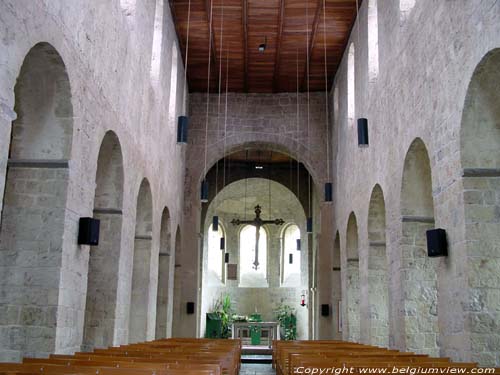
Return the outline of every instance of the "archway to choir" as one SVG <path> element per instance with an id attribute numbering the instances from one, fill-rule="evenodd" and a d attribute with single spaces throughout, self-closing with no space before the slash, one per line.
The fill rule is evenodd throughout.
<path id="1" fill-rule="evenodd" d="M 203 205 L 201 221 L 202 239 L 200 262 L 202 273 L 201 283 L 200 334 L 204 336 L 214 336 L 210 313 L 216 312 L 221 301 L 227 296 L 231 304 L 231 314 L 235 314 L 236 319 L 260 319 L 266 322 L 276 322 L 278 312 L 288 309 L 293 313 L 293 333 L 281 329 L 281 334 L 295 335 L 299 340 L 313 337 L 311 317 L 314 313 L 310 290 L 312 283 L 313 256 L 316 240 L 308 232 L 307 219 L 316 215 L 317 201 L 312 179 L 304 165 L 286 154 L 265 148 L 242 148 L 229 154 L 217 162 L 207 173 L 207 180 L 210 187 L 208 203 Z M 269 332 L 263 329 L 258 338 L 249 331 L 238 329 L 234 336 L 242 335 L 245 344 L 267 343 Z M 259 226 L 258 247 L 256 235 L 256 215 L 266 223 Z"/>

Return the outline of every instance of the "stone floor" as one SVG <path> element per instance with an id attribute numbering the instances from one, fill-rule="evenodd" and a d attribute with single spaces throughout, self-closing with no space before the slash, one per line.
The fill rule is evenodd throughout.
<path id="1" fill-rule="evenodd" d="M 239 374 L 242 375 L 275 375 L 276 373 L 271 364 L 242 364 L 241 369 Z"/>

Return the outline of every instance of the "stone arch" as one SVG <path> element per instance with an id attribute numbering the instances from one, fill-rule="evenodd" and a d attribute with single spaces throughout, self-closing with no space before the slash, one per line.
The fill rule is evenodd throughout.
<path id="1" fill-rule="evenodd" d="M 12 320 L 0 322 L 1 336 L 11 338 L 0 352 L 0 360 L 18 361 L 27 353 L 37 356 L 46 355 L 55 349 L 57 305 L 53 298 L 59 294 L 60 265 L 62 261 L 65 208 L 66 204 L 73 129 L 73 109 L 70 83 L 64 62 L 56 49 L 48 43 L 42 42 L 32 47 L 25 57 L 14 89 L 17 120 L 13 120 L 2 212 L 0 223 L 0 279 L 1 311 L 9 311 Z"/>
<path id="2" fill-rule="evenodd" d="M 341 269 L 341 253 L 340 236 L 339 231 L 336 231 L 335 239 L 333 244 L 332 275 L 332 292 L 333 290 L 332 300 L 334 304 L 333 311 L 336 311 L 336 315 L 333 313 L 334 325 L 333 323 L 334 328 L 333 337 L 337 338 L 341 338 L 342 326 L 341 328 L 342 321 L 341 317 L 343 312 L 339 309 L 342 298 L 342 292 Z"/>
<path id="3" fill-rule="evenodd" d="M 182 245 L 181 232 L 180 227 L 177 227 L 175 238 L 175 247 L 174 251 L 175 255 L 174 286 L 174 293 L 173 298 L 174 302 L 173 307 L 173 318 L 172 316 L 173 324 L 172 329 L 173 337 L 178 337 L 181 330 L 180 323 L 186 311 L 182 311 L 182 304 L 184 300 L 181 295 L 182 289 L 182 265 L 180 262 L 182 249 Z"/>
<path id="4" fill-rule="evenodd" d="M 316 169 L 309 158 L 309 154 L 303 144 L 291 145 L 293 146 L 283 144 L 282 140 L 278 139 L 274 140 L 272 135 L 263 133 L 249 134 L 241 134 L 237 136 L 227 136 L 226 152 L 224 154 L 223 139 L 218 140 L 214 147 L 209 148 L 207 155 L 207 173 L 221 160 L 226 156 L 241 151 L 254 149 L 277 152 L 288 156 L 304 165 L 304 166 L 311 178 L 311 191 L 319 197 L 323 187 L 321 184 L 324 180 L 324 176 L 321 171 L 326 170 L 326 162 L 324 169 L 320 168 Z M 203 165 L 199 165 L 195 174 L 197 178 L 197 186 L 198 190 L 204 178 L 204 172 Z M 302 158 L 298 158 L 299 155 L 305 156 Z M 200 158 L 200 164 L 204 162 Z"/>
<path id="5" fill-rule="evenodd" d="M 170 214 L 168 209 L 166 206 L 162 213 L 160 231 L 160 245 L 158 265 L 158 282 L 157 293 L 156 316 L 156 339 L 167 338 L 168 320 L 169 291 L 171 267 L 171 249 Z"/>
<path id="6" fill-rule="evenodd" d="M 93 214 L 96 219 L 100 220 L 100 232 L 99 245 L 90 249 L 87 283 L 87 293 L 85 309 L 84 335 L 82 349 L 88 351 L 113 345 L 118 277 L 118 269 L 121 247 L 122 217 L 123 189 L 124 180 L 123 159 L 120 142 L 116 134 L 109 130 L 105 135 L 101 144 L 97 160 L 96 183 Z"/>
<path id="7" fill-rule="evenodd" d="M 137 199 L 133 262 L 131 290 L 130 317 L 129 318 L 129 342 L 132 343 L 145 341 L 147 337 L 148 307 L 149 296 L 150 274 L 151 251 L 152 245 L 152 197 L 150 185 L 146 177 L 141 183 Z"/>
<path id="8" fill-rule="evenodd" d="M 434 206 L 432 190 L 431 166 L 426 146 L 421 139 L 417 137 L 410 146 L 405 159 L 402 183 L 401 201 L 402 237 L 401 247 L 402 251 L 402 271 L 405 331 L 406 350 L 435 356 L 439 356 L 438 339 L 437 290 L 437 260 L 427 257 L 426 236 L 426 231 L 434 227 Z"/>
<path id="9" fill-rule="evenodd" d="M 466 247 L 468 260 L 469 296 L 469 304 L 468 319 L 470 323 L 471 349 L 472 353 L 471 360 L 486 366 L 498 367 L 500 363 L 499 347 L 500 337 L 500 308 L 498 302 L 500 295 L 500 217 L 499 213 L 500 179 L 500 100 L 498 89 L 500 82 L 500 49 L 494 49 L 485 55 L 474 71 L 467 92 L 462 116 L 461 133 L 461 157 L 463 172 Z"/>
<path id="10" fill-rule="evenodd" d="M 388 300 L 388 270 L 386 252 L 386 218 L 384 194 L 381 187 L 378 184 L 373 188 L 370 200 L 368 216 L 368 238 L 369 242 L 368 265 L 369 310 L 370 314 L 370 332 L 371 344 L 377 346 L 388 347 L 389 344 L 388 339 L 389 332 L 388 323 L 388 313 L 389 309 Z"/>
<path id="11" fill-rule="evenodd" d="M 360 338 L 360 285 L 359 262 L 358 235 L 358 229 L 357 220 L 353 211 L 349 217 L 347 228 L 346 241 L 347 269 L 347 330 L 349 341 L 359 342 Z"/>

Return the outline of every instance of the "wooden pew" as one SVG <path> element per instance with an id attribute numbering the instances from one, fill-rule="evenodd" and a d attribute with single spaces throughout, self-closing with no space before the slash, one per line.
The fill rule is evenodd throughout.
<path id="1" fill-rule="evenodd" d="M 81 375 L 136 375 L 237 375 L 240 367 L 241 340 L 179 339 L 165 339 L 151 342 L 147 342 L 103 349 L 97 349 L 91 353 L 75 353 L 75 355 L 53 355 L 46 359 L 24 359 L 23 364 L 13 363 L 0 364 L 0 375 L 60 374 Z"/>

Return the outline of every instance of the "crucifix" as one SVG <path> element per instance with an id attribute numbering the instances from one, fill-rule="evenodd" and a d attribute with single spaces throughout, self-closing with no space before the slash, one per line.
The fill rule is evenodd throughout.
<path id="1" fill-rule="evenodd" d="M 234 225 L 248 224 L 256 227 L 256 234 L 255 251 L 254 269 L 257 270 L 259 265 L 258 257 L 259 245 L 260 233 L 260 229 L 263 225 L 270 224 L 274 224 L 280 226 L 284 224 L 284 220 L 282 219 L 266 220 L 262 220 L 260 216 L 262 211 L 260 205 L 255 206 L 255 211 L 256 217 L 252 220 L 244 220 L 234 219 L 230 222 Z"/>

